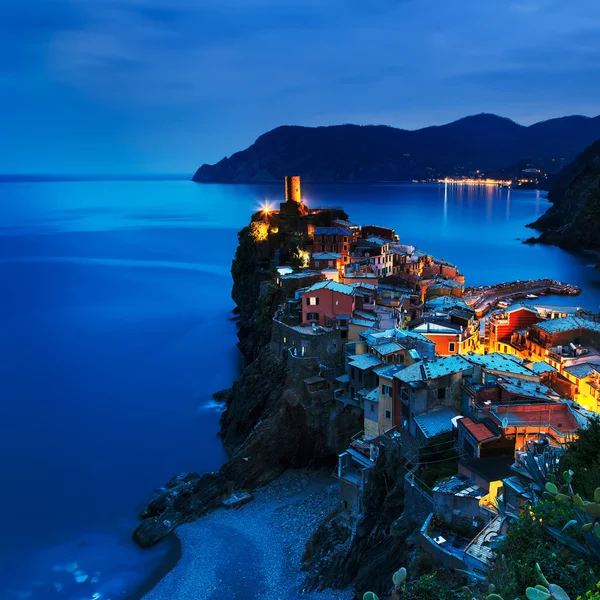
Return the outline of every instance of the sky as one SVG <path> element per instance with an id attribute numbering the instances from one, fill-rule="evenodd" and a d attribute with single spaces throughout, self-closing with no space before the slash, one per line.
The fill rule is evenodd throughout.
<path id="1" fill-rule="evenodd" d="M 191 173 L 204 162 L 211 163 L 251 145 L 259 135 L 279 125 L 384 124 L 411 129 L 439 124 L 480 112 L 493 112 L 525 124 L 569 114 L 600 115 L 600 2 L 593 0 L 279 0 L 1 0 L 0 11 L 0 173 Z"/>

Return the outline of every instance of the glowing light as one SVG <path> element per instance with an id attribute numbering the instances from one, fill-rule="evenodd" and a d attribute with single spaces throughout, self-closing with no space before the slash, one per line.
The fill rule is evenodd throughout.
<path id="1" fill-rule="evenodd" d="M 260 205 L 260 209 L 263 214 L 268 215 L 273 211 L 273 207 L 271 203 L 265 201 Z"/>

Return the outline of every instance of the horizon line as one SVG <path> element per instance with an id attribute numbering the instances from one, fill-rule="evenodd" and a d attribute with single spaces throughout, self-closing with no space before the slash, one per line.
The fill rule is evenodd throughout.
<path id="1" fill-rule="evenodd" d="M 193 173 L 140 173 L 118 174 L 111 173 L 81 174 L 57 173 L 58 174 L 46 173 L 23 173 L 19 174 L 9 173 L 0 173 L 0 182 L 32 182 L 87 181 L 150 181 L 171 180 L 175 181 L 184 180 L 191 180 Z"/>

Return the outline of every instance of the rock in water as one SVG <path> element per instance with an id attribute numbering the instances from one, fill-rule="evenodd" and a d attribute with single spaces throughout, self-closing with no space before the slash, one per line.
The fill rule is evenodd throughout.
<path id="1" fill-rule="evenodd" d="M 133 539 L 142 547 L 150 547 L 170 533 L 181 523 L 192 521 L 220 504 L 220 499 L 227 489 L 227 483 L 224 477 L 218 473 L 211 473 L 201 476 L 196 473 L 188 473 L 175 476 L 166 484 L 165 488 L 154 496 L 140 515 L 143 520 L 133 533 Z"/>

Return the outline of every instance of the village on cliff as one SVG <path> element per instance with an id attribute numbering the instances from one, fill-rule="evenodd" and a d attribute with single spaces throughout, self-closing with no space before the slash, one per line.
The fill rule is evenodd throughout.
<path id="1" fill-rule="evenodd" d="M 483 576 L 493 556 L 493 541 L 506 527 L 498 506 L 517 514 L 531 501 L 533 482 L 525 461 L 553 461 L 600 410 L 600 317 L 578 307 L 554 306 L 540 302 L 539 296 L 550 294 L 577 295 L 578 288 L 550 280 L 522 281 L 468 289 L 457 267 L 401 242 L 393 229 L 386 226 L 352 224 L 341 211 L 308 208 L 301 198 L 299 177 L 285 177 L 286 199 L 277 211 L 267 206 L 254 217 L 253 230 L 257 238 L 282 230 L 310 241 L 295 257 L 294 267 L 283 265 L 277 255 L 269 266 L 285 299 L 274 315 L 270 348 L 279 360 L 315 364 L 314 375 L 303 379 L 305 396 L 315 401 L 332 394 L 337 402 L 362 413 L 363 428 L 339 457 L 336 475 L 340 482 L 340 513 L 350 524 L 361 515 L 363 494 L 382 448 L 395 448 L 405 465 L 404 495 L 410 518 L 420 525 L 420 546 L 445 566 Z M 330 216 L 328 226 L 320 226 L 322 212 Z"/>

